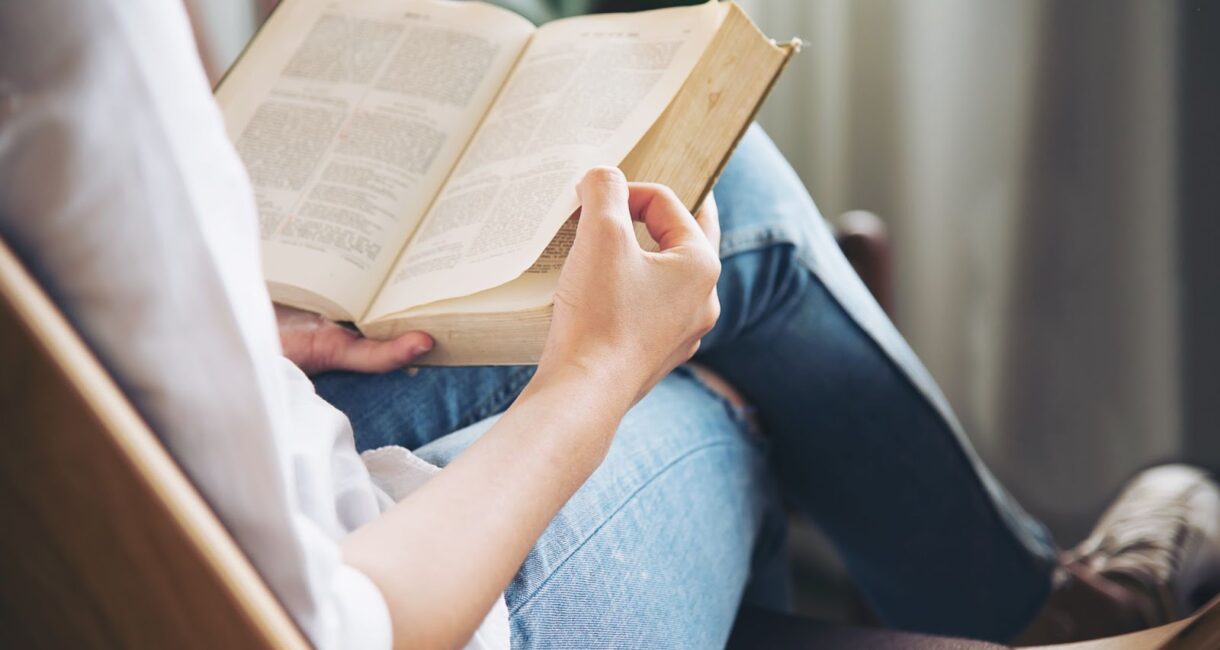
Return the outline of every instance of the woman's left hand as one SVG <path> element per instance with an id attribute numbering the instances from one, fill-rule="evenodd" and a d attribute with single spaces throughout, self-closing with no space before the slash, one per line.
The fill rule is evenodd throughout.
<path id="1" fill-rule="evenodd" d="M 310 376 L 334 370 L 342 370 L 369 373 L 383 373 L 402 367 L 432 349 L 433 341 L 427 333 L 416 331 L 408 332 L 392 340 L 382 341 L 365 338 L 361 335 L 313 313 L 276 304 L 275 311 L 284 355 Z"/>

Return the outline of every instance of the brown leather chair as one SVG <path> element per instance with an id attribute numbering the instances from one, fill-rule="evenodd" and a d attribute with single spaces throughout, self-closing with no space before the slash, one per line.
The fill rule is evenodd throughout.
<path id="1" fill-rule="evenodd" d="M 893 266 L 890 239 L 884 222 L 873 212 L 857 210 L 844 213 L 832 222 L 838 244 L 846 257 L 886 314 L 893 316 Z"/>

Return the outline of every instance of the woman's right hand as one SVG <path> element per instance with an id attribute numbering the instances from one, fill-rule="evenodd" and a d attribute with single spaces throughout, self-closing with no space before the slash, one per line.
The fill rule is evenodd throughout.
<path id="1" fill-rule="evenodd" d="M 511 407 L 484 433 L 441 472 L 382 515 L 348 535 L 343 542 L 343 560 L 372 579 L 387 602 L 396 647 L 455 647 L 466 641 L 507 586 L 549 522 L 603 460 L 625 411 L 672 368 L 690 357 L 719 314 L 715 285 L 720 270 L 715 244 L 718 231 L 714 206 L 703 209 L 698 223 L 668 189 L 653 185 L 629 185 L 617 169 L 594 169 L 578 186 L 583 207 L 575 239 L 561 275 L 551 329 L 536 375 Z M 637 244 L 631 217 L 643 220 L 661 250 L 647 253 Z"/>
<path id="2" fill-rule="evenodd" d="M 581 207 L 576 235 L 559 280 L 550 332 L 539 366 L 539 379 L 551 374 L 567 376 L 572 371 L 599 380 L 599 386 L 622 396 L 630 407 L 672 369 L 690 358 L 697 349 L 701 338 L 714 326 L 719 314 L 719 303 L 715 289 L 720 270 L 718 251 L 719 228 L 714 200 L 709 198 L 696 219 L 667 186 L 628 182 L 618 168 L 598 167 L 589 171 L 578 186 Z M 660 248 L 654 253 L 639 247 L 632 220 L 642 221 Z"/>

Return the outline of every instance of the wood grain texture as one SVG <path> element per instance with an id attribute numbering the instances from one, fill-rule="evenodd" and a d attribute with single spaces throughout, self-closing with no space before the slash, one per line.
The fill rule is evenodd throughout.
<path id="1" fill-rule="evenodd" d="M 1165 650 L 1187 650 L 1220 648 L 1220 596 L 1217 596 L 1196 614 L 1185 621 L 1184 625 L 1178 630 L 1171 640 L 1167 641 L 1163 646 Z"/>
<path id="2" fill-rule="evenodd" d="M 9 249 L 0 241 L 0 429 L 5 443 L 0 458 L 0 513 L 5 531 L 0 536 L 0 648 L 307 648 L 308 644 L 224 528 L 86 347 Z"/>

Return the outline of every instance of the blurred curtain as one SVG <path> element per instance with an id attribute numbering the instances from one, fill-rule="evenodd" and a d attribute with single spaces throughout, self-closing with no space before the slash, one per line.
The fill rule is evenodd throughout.
<path id="1" fill-rule="evenodd" d="M 1216 62 L 1220 60 L 1220 4 L 1210 0 L 1179 0 L 1178 18 L 1180 49 L 1178 83 L 1179 118 L 1178 122 L 1179 268 L 1183 281 L 1180 293 L 1181 313 L 1180 324 L 1182 357 L 1183 427 L 1186 449 L 1190 457 L 1220 469 L 1220 371 L 1220 265 L 1215 261 L 1220 240 L 1220 140 L 1220 76 L 1216 72 Z"/>
<path id="2" fill-rule="evenodd" d="M 1174 206 L 1176 18 L 1174 3 L 1110 0 L 1003 2 L 954 0 L 746 0 L 746 7 L 772 37 L 801 36 L 808 44 L 765 107 L 761 120 L 797 168 L 826 215 L 854 208 L 875 210 L 890 224 L 896 242 L 897 323 L 941 383 L 982 453 L 1018 497 L 1069 544 L 1083 533 L 1124 479 L 1140 467 L 1180 453 Z"/>

